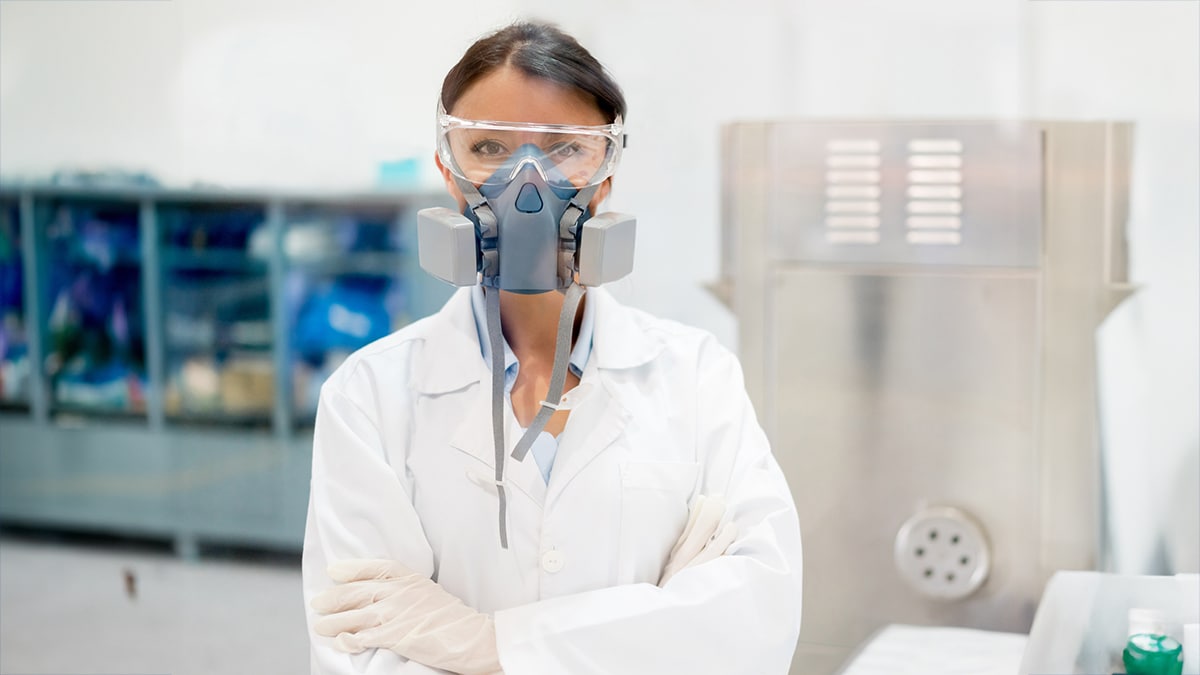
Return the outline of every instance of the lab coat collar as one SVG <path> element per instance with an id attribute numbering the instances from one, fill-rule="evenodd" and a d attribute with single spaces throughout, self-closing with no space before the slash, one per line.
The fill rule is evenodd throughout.
<path id="1" fill-rule="evenodd" d="M 634 310 L 622 305 L 603 287 L 588 288 L 587 301 L 596 303 L 596 322 L 593 335 L 593 352 L 591 358 L 595 359 L 599 369 L 624 369 L 638 367 L 654 359 L 663 349 L 665 345 L 662 337 L 655 333 L 647 333 L 634 319 Z"/>
<path id="2" fill-rule="evenodd" d="M 441 310 L 421 322 L 418 336 L 424 343 L 422 351 L 412 364 L 410 383 L 412 389 L 423 394 L 440 394 L 458 390 L 488 377 L 487 369 L 478 357 L 480 347 L 471 307 L 470 288 L 461 288 L 454 293 Z M 467 358 L 472 352 L 477 358 Z"/>
<path id="3" fill-rule="evenodd" d="M 601 386 L 599 372 L 588 369 L 584 374 L 580 387 L 587 387 L 587 391 L 577 401 L 563 432 L 559 437 L 559 453 L 552 471 L 547 489 L 546 502 L 553 503 L 571 481 L 591 462 L 622 436 L 632 416 L 620 400 L 612 395 L 606 386 Z"/>
<path id="4" fill-rule="evenodd" d="M 481 347 L 471 304 L 471 288 L 460 288 L 447 302 L 442 309 L 423 323 L 420 335 L 425 343 L 422 355 L 413 363 L 410 384 L 414 390 L 424 394 L 438 394 L 459 390 L 473 383 L 487 380 L 490 376 L 485 362 L 479 357 Z M 622 305 L 602 287 L 594 287 L 587 290 L 587 302 L 595 303 L 595 326 L 593 336 L 593 351 L 590 357 L 599 369 L 621 369 L 638 367 L 652 360 L 662 351 L 664 344 L 661 336 L 645 332 L 634 319 L 635 311 Z"/>

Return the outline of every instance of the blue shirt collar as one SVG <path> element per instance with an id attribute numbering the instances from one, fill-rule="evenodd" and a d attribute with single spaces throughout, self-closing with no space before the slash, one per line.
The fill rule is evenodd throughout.
<path id="1" fill-rule="evenodd" d="M 576 376 L 581 378 L 592 350 L 595 313 L 595 302 L 585 302 L 579 333 L 569 359 L 569 368 Z M 471 304 L 482 355 L 485 363 L 490 367 L 491 350 L 486 321 L 486 306 L 482 286 L 477 285 L 471 288 Z M 502 337 L 505 359 L 505 391 L 510 392 L 519 371 L 519 363 L 506 340 Z"/>

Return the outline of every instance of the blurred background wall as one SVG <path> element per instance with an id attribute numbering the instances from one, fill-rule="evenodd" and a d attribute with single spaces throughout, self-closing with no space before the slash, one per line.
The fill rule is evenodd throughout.
<path id="1" fill-rule="evenodd" d="M 434 186 L 432 116 L 442 76 L 474 38 L 517 17 L 549 18 L 577 36 L 614 74 L 629 98 L 629 144 L 610 207 L 637 214 L 641 223 L 636 273 L 613 289 L 633 305 L 710 330 L 736 348 L 734 317 L 702 287 L 718 275 L 718 127 L 729 120 L 791 116 L 831 118 L 994 118 L 1120 119 L 1136 123 L 1130 235 L 1131 277 L 1142 289 L 1111 317 L 1099 334 L 1103 431 L 1107 454 L 1112 570 L 1127 572 L 1195 571 L 1200 567 L 1198 465 L 1200 249 L 1200 49 L 1197 37 L 1200 3 L 1167 1 L 941 0 L 843 0 L 560 3 L 540 0 L 438 3 L 195 0 L 62 2 L 0 1 L 0 174 L 7 180 L 35 179 L 64 168 L 145 170 L 167 184 L 306 189 L 370 188 L 383 162 L 419 158 L 420 182 Z"/>

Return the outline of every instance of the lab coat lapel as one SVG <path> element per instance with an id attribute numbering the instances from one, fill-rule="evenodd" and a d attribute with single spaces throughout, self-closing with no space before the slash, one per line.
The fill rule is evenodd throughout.
<path id="1" fill-rule="evenodd" d="M 547 484 L 543 477 L 532 452 L 527 453 L 522 461 L 515 460 L 511 454 L 523 432 L 517 423 L 510 407 L 506 412 L 506 433 L 505 440 L 506 482 L 529 497 L 540 507 L 544 505 L 547 494 Z"/>
<path id="2" fill-rule="evenodd" d="M 462 415 L 450 442 L 453 447 L 474 457 L 484 464 L 491 473 L 488 475 L 494 475 L 495 465 L 495 455 L 492 431 L 491 393 L 489 386 L 480 386 L 471 391 L 460 395 L 469 397 L 462 409 Z"/>
<path id="3" fill-rule="evenodd" d="M 593 371 L 591 379 L 585 375 L 584 380 L 593 383 L 591 391 L 571 412 L 570 418 L 560 439 L 559 451 L 550 478 L 546 499 L 550 504 L 588 464 L 622 436 L 631 416 L 627 410 L 608 390 L 602 383 L 600 374 Z"/>
<path id="4" fill-rule="evenodd" d="M 414 362 L 414 373 L 410 384 L 421 393 L 454 397 L 460 417 L 450 441 L 451 446 L 477 459 L 482 465 L 476 473 L 479 480 L 494 479 L 495 457 L 492 429 L 490 374 L 483 359 L 470 301 L 470 288 L 457 291 L 443 309 L 429 319 L 431 323 L 425 343 L 425 354 Z"/>
<path id="5" fill-rule="evenodd" d="M 664 349 L 660 336 L 647 334 L 635 320 L 631 310 L 621 305 L 603 288 L 590 288 L 586 300 L 595 304 L 595 326 L 593 334 L 593 350 L 581 382 L 590 384 L 590 393 L 573 409 L 560 441 L 559 451 L 550 479 L 546 499 L 549 505 L 585 467 L 623 435 L 631 417 L 627 407 L 611 393 L 611 386 L 607 381 L 609 372 L 637 368 L 653 360 Z"/>
<path id="6" fill-rule="evenodd" d="M 490 385 L 478 387 L 474 392 L 462 394 L 471 398 L 464 407 L 463 416 L 450 441 L 451 446 L 477 459 L 486 466 L 487 480 L 495 477 L 495 453 L 492 426 L 491 394 Z M 546 493 L 546 485 L 531 454 L 527 455 L 525 461 L 518 462 L 510 456 L 517 441 L 516 435 L 519 429 L 516 425 L 510 409 L 506 405 L 505 418 L 505 483 L 540 506 L 544 504 Z M 482 382 L 487 385 L 490 376 Z"/>

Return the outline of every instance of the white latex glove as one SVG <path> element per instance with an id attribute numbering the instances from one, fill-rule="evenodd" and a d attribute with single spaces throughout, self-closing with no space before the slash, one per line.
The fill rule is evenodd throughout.
<path id="1" fill-rule="evenodd" d="M 720 524 L 726 509 L 724 498 L 718 497 L 707 497 L 700 494 L 691 509 L 688 522 L 672 550 L 658 584 L 662 588 L 671 577 L 683 569 L 720 557 L 737 536 L 737 526 L 731 522 Z"/>
<path id="2" fill-rule="evenodd" d="M 336 638 L 333 645 L 339 650 L 355 653 L 371 648 L 389 649 L 409 659 L 432 667 L 466 675 L 490 675 L 502 672 L 498 657 L 493 618 L 470 608 L 435 582 L 391 560 L 353 559 L 334 562 L 328 568 L 328 574 L 338 584 L 320 593 L 311 602 L 313 609 L 324 615 L 313 623 L 317 634 Z"/>

